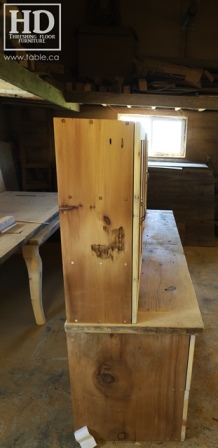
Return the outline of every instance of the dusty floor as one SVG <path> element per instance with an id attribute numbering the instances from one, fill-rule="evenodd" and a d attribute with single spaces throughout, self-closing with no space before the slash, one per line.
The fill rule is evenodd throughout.
<path id="1" fill-rule="evenodd" d="M 64 327 L 65 315 L 60 247 L 58 243 L 48 242 L 41 249 L 44 265 L 43 290 L 44 306 L 47 317 L 47 325 L 39 327 L 35 325 L 30 302 L 26 269 L 21 255 L 15 255 L 0 267 L 0 283 L 1 287 L 0 310 L 0 448 L 69 448 L 80 446 L 74 441 L 67 355 Z M 188 448 L 218 448 L 218 442 L 218 311 L 218 248 L 185 247 L 185 252 L 205 325 L 205 332 L 197 337 L 192 384 L 190 397 L 186 441 L 177 443 L 173 442 L 160 444 L 164 447 L 171 448 L 179 447 Z M 155 448 L 161 445 L 153 443 L 120 443 L 104 443 L 106 448 L 116 445 L 127 448 L 139 445 L 145 448 Z"/>

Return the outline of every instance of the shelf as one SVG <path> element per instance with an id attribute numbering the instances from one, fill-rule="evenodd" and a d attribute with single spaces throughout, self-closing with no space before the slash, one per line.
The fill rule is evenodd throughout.
<path id="1" fill-rule="evenodd" d="M 76 102 L 80 104 L 93 105 L 102 105 L 125 106 L 129 105 L 139 107 L 155 107 L 171 108 L 178 107 L 192 109 L 196 109 L 203 108 L 213 110 L 218 110 L 218 96 L 202 95 L 196 96 L 174 95 L 142 94 L 121 93 L 101 92 L 86 92 L 72 91 L 72 92 L 65 92 L 66 102 Z"/>

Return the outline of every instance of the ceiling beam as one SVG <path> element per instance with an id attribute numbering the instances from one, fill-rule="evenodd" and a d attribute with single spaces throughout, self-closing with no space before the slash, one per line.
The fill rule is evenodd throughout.
<path id="1" fill-rule="evenodd" d="M 10 83 L 7 82 L 0 79 L 0 96 L 10 97 L 15 98 L 22 98 L 31 99 L 29 98 L 36 100 L 41 101 L 43 100 L 39 97 L 34 96 L 34 95 L 19 88 Z"/>
<path id="2" fill-rule="evenodd" d="M 47 82 L 41 79 L 40 77 L 19 65 L 16 61 L 6 60 L 4 54 L 0 51 L 0 79 L 8 82 L 21 89 L 45 100 L 51 103 L 72 111 L 79 112 L 80 109 L 79 104 L 72 102 L 66 102 L 64 97 L 63 92 Z"/>
<path id="3" fill-rule="evenodd" d="M 187 109 L 201 109 L 218 110 L 218 95 L 209 95 L 189 96 L 181 95 L 137 94 L 113 93 L 105 92 L 107 93 L 95 92 L 83 92 L 74 91 L 66 93 L 66 101 L 71 101 L 86 105 L 103 105 L 122 106 L 149 107 L 172 108 L 177 107 Z"/>

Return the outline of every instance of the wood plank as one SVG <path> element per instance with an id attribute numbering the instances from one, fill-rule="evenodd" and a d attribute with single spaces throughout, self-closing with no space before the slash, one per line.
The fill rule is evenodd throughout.
<path id="1" fill-rule="evenodd" d="M 146 225 L 144 234 L 141 285 L 140 284 L 139 307 L 138 322 L 146 322 L 150 327 L 151 321 L 153 326 L 158 327 L 168 327 L 183 328 L 202 329 L 203 325 L 195 292 L 193 286 L 179 235 L 172 212 L 168 211 L 154 211 L 148 210 L 146 217 Z"/>
<path id="2" fill-rule="evenodd" d="M 206 164 L 200 163 L 182 162 L 177 162 L 161 161 L 157 161 L 152 160 L 148 161 L 148 167 L 155 167 L 162 168 L 166 167 L 171 168 L 203 168 L 208 169 L 208 167 Z"/>
<path id="3" fill-rule="evenodd" d="M 19 222 L 23 223 L 44 224 L 48 221 L 49 222 L 53 217 L 58 215 L 57 193 L 50 193 L 28 192 L 12 192 L 6 191 L 1 194 L 0 199 L 0 213 L 1 217 L 5 215 L 14 215 L 17 223 Z"/>
<path id="4" fill-rule="evenodd" d="M 140 123 L 135 123 L 134 143 L 133 166 L 134 197 L 133 198 L 133 222 L 132 263 L 132 323 L 137 323 L 138 301 L 139 291 L 139 287 L 141 268 L 142 239 L 141 237 L 142 231 L 141 214 L 142 216 L 141 200 L 142 202 L 141 187 L 142 182 L 141 175 L 143 164 L 142 165 L 143 150 L 143 135 L 140 135 L 141 131 Z"/>
<path id="5" fill-rule="evenodd" d="M 60 223 L 59 216 L 58 216 L 54 219 L 48 224 L 38 233 L 32 238 L 29 240 L 28 244 L 31 245 L 41 246 L 55 231 L 59 229 L 60 225 Z"/>
<path id="6" fill-rule="evenodd" d="M 165 209 L 173 210 L 182 240 L 183 245 L 214 245 L 214 175 L 212 169 L 200 168 L 184 168 L 180 171 L 173 169 L 164 170 L 160 168 L 149 167 L 148 209 Z M 181 227 L 183 231 L 181 234 Z"/>
<path id="7" fill-rule="evenodd" d="M 172 108 L 176 107 L 197 109 L 202 108 L 213 110 L 218 110 L 218 96 L 201 95 L 197 96 L 173 95 L 134 94 L 101 92 L 80 92 L 75 91 L 71 92 L 66 92 L 66 102 L 71 101 L 82 104 L 93 104 L 100 105 L 105 104 L 117 106 L 125 106 L 129 105 L 133 106 L 150 107 L 154 106 L 159 107 Z"/>
<path id="8" fill-rule="evenodd" d="M 65 292 L 67 315 L 68 321 L 79 322 L 117 322 L 131 322 L 132 252 L 132 217 L 133 213 L 132 204 L 133 180 L 133 136 L 134 124 L 107 120 L 87 120 L 54 118 L 55 138 L 59 199 L 61 231 L 65 285 Z"/>
<path id="9" fill-rule="evenodd" d="M 9 61 L 5 59 L 4 54 L 0 52 L 0 78 L 23 90 L 31 93 L 36 96 L 46 100 L 53 104 L 56 104 L 64 108 L 74 111 L 79 112 L 79 104 L 74 103 L 70 102 L 66 102 L 64 96 L 62 92 L 52 85 L 41 79 L 37 76 L 24 68 L 14 61 Z"/>
<path id="10" fill-rule="evenodd" d="M 143 240 L 142 270 L 140 282 L 139 305 L 137 324 L 131 325 L 103 325 L 73 325 L 67 322 L 66 327 L 67 331 L 74 332 L 103 332 L 108 333 L 133 332 L 141 334 L 149 333 L 188 333 L 193 334 L 202 332 L 204 327 L 196 295 L 192 283 L 183 249 L 181 243 L 174 217 L 172 211 L 165 211 L 147 210 Z"/>
<path id="11" fill-rule="evenodd" d="M 97 440 L 118 441 L 151 441 L 162 442 L 168 440 L 180 440 L 188 352 L 189 348 L 189 335 L 166 335 L 113 334 L 97 334 L 67 333 L 68 350 L 71 381 L 74 426 L 75 430 L 87 425 Z"/>
<path id="12" fill-rule="evenodd" d="M 184 396 L 183 417 L 182 421 L 181 440 L 183 441 L 185 440 L 186 428 L 187 423 L 188 407 L 189 396 L 191 383 L 194 356 L 195 344 L 195 339 L 197 338 L 193 334 L 190 338 L 190 342 L 188 360 L 185 391 Z"/>
<path id="13" fill-rule="evenodd" d="M 58 216 L 59 211 L 58 210 L 57 193 L 42 193 L 12 192 L 6 191 L 0 194 L 0 217 L 3 217 L 7 215 L 11 215 L 15 217 L 16 226 L 4 233 L 0 235 L 0 263 L 2 263 L 31 238 L 56 216 Z"/>

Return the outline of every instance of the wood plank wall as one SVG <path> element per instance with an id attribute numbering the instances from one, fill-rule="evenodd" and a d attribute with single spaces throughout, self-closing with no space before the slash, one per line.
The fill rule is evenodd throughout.
<path id="1" fill-rule="evenodd" d="M 212 169 L 185 168 L 180 170 L 176 169 L 165 169 L 149 168 L 148 193 L 148 209 L 168 209 L 173 210 L 180 236 L 183 245 L 206 246 L 214 246 L 214 178 Z"/>

